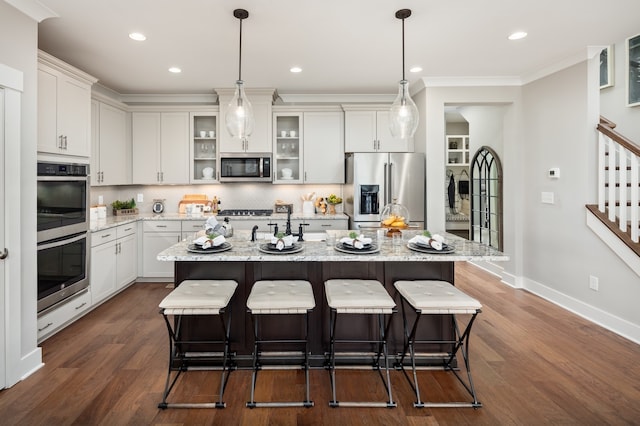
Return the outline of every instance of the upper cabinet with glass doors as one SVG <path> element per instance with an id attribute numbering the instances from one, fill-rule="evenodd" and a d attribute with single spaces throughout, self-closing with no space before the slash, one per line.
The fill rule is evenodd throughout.
<path id="1" fill-rule="evenodd" d="M 190 183 L 208 183 L 217 182 L 219 169 L 217 160 L 218 148 L 218 113 L 214 112 L 199 112 L 190 114 L 191 127 L 190 132 Z"/>
<path id="2" fill-rule="evenodd" d="M 303 162 L 303 142 L 302 113 L 273 113 L 273 144 L 273 157 L 274 183 L 303 183 L 303 178 L 302 168 Z"/>

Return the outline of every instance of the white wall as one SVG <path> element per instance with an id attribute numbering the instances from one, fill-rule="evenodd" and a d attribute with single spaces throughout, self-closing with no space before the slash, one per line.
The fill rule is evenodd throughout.
<path id="1" fill-rule="evenodd" d="M 0 2 L 0 62 L 10 67 L 23 72 L 24 89 L 21 100 L 21 143 L 19 149 L 19 174 L 6 184 L 19 187 L 20 198 L 6 207 L 19 210 L 20 214 L 21 239 L 20 252 L 22 261 L 21 268 L 21 278 L 18 282 L 6 283 L 10 291 L 18 291 L 20 295 L 20 307 L 13 306 L 7 319 L 7 347 L 19 348 L 19 352 L 16 356 L 7 358 L 7 385 L 10 386 L 41 364 L 41 351 L 37 348 L 36 315 L 37 290 L 36 259 L 36 179 L 37 93 L 37 23 L 4 2 Z M 12 316 L 18 310 L 18 316 Z"/>
<path id="2" fill-rule="evenodd" d="M 626 59 L 625 44 L 625 39 L 614 44 L 614 73 L 613 86 L 605 88 L 600 91 L 600 110 L 602 115 L 617 124 L 616 130 L 640 146 L 640 106 L 630 107 L 626 107 L 626 82 L 625 75 L 627 71 L 625 64 Z M 630 34 L 631 37 L 636 34 Z"/>
<path id="3" fill-rule="evenodd" d="M 597 57 L 533 82 L 523 87 L 524 157 L 521 168 L 525 181 L 521 189 L 524 194 L 523 209 L 525 225 L 523 239 L 523 275 L 526 279 L 525 287 L 583 314 L 589 312 L 602 313 L 609 328 L 618 329 L 631 323 L 635 328 L 636 334 L 630 338 L 640 342 L 640 312 L 637 308 L 637 302 L 640 298 L 640 279 L 588 229 L 585 223 L 585 204 L 595 202 L 596 183 L 595 162 L 597 137 L 595 129 L 598 118 L 598 82 Z M 541 191 L 554 192 L 557 202 L 552 205 L 540 203 Z M 561 179 L 553 180 L 546 176 L 550 167 L 560 167 Z M 600 290 L 596 292 L 589 289 L 589 276 L 598 277 Z"/>
<path id="4" fill-rule="evenodd" d="M 414 97 L 421 112 L 421 121 L 424 117 L 424 133 L 416 135 L 416 151 L 425 152 L 427 164 L 426 228 L 437 232 L 445 229 L 445 211 L 442 200 L 445 200 L 446 153 L 445 144 L 446 127 L 444 111 L 446 105 L 458 105 L 499 107 L 504 109 L 501 134 L 504 141 L 501 152 L 504 176 L 504 220 L 504 252 L 510 255 L 511 260 L 499 264 L 507 273 L 510 284 L 518 286 L 521 275 L 521 203 L 521 160 L 522 138 L 520 133 L 521 123 L 520 87 L 515 86 L 503 87 L 427 87 Z M 474 144 L 472 150 L 478 149 Z"/>

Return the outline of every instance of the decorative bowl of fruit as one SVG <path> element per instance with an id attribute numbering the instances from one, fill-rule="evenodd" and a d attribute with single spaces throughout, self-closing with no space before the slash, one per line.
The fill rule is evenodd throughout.
<path id="1" fill-rule="evenodd" d="M 407 208 L 400 204 L 399 204 L 395 198 L 392 203 L 385 205 L 381 213 L 381 226 L 387 229 L 387 236 L 391 236 L 393 233 L 402 232 L 400 231 L 409 227 L 409 214 Z"/>

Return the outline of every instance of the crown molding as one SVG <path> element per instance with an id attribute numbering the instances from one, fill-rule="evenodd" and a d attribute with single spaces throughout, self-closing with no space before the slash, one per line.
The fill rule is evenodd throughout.
<path id="1" fill-rule="evenodd" d="M 5 2 L 9 4 L 27 16 L 31 18 L 35 21 L 39 23 L 46 19 L 54 17 L 59 17 L 59 15 L 55 12 L 49 8 L 43 5 L 37 0 L 5 0 Z"/>
<path id="2" fill-rule="evenodd" d="M 213 93 L 209 94 L 121 94 L 120 97 L 121 102 L 130 105 L 152 105 L 156 104 L 175 105 L 187 104 L 194 105 L 216 105 L 218 102 L 218 96 Z"/>

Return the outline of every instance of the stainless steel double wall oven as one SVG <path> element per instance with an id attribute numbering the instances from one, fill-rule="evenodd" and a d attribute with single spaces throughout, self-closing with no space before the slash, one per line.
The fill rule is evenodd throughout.
<path id="1" fill-rule="evenodd" d="M 89 166 L 85 164 L 39 162 L 37 182 L 37 231 L 38 299 L 37 308 L 39 313 L 87 288 L 89 284 L 88 267 L 89 245 L 88 241 L 89 221 Z"/>

